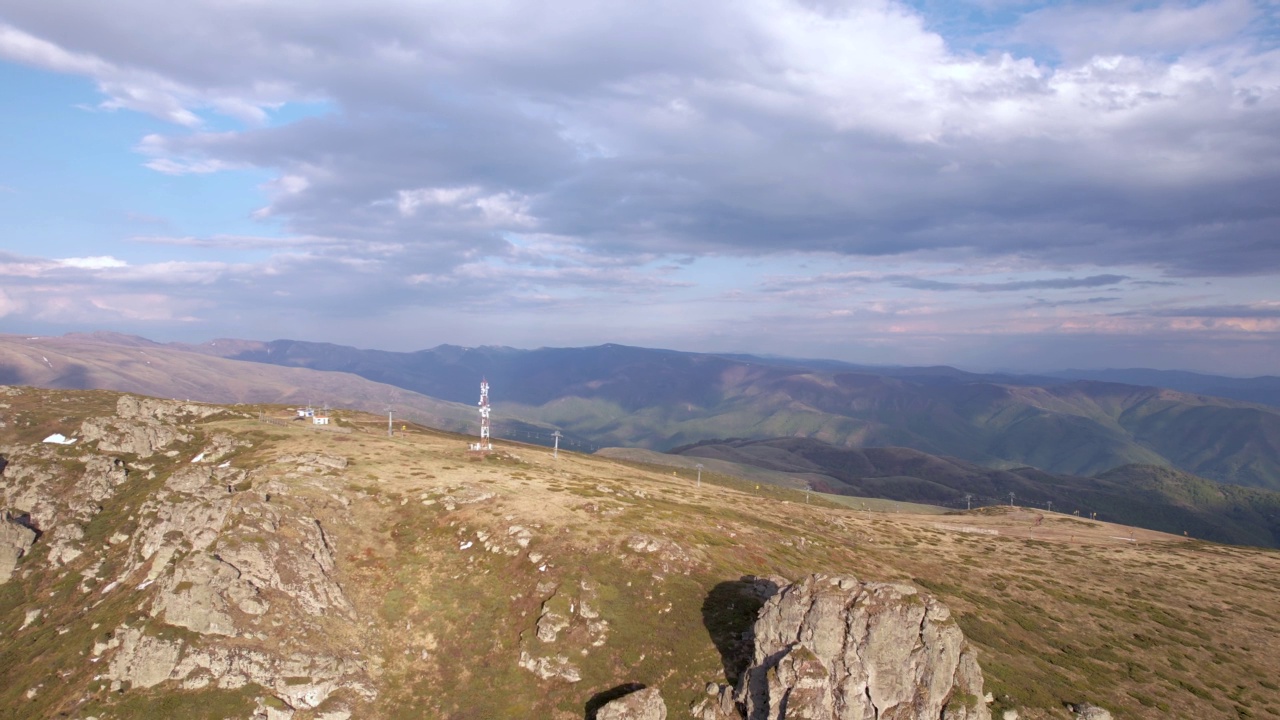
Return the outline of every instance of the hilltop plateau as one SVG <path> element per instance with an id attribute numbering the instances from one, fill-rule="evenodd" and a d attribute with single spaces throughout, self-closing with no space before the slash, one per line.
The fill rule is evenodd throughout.
<path id="1" fill-rule="evenodd" d="M 944 717 L 983 717 L 988 708 L 976 689 L 991 693 L 994 717 L 1015 708 L 1023 718 L 1073 718 L 1067 704 L 1091 702 L 1126 718 L 1280 717 L 1280 665 L 1269 648 L 1280 646 L 1280 555 L 1273 551 L 1219 545 L 1053 513 L 1037 526 L 1034 513 L 1010 507 L 943 516 L 863 511 L 790 489 L 704 472 L 700 485 L 688 471 L 503 442 L 484 458 L 467 454 L 467 438 L 417 426 L 387 437 L 384 417 L 342 411 L 329 431 L 291 420 L 289 408 L 161 401 L 102 391 L 56 391 L 14 387 L 0 390 L 0 470 L 8 577 L 0 585 L 0 716 L 91 718 L 551 718 L 618 717 L 608 702 L 641 685 L 665 701 L 669 718 L 732 718 L 735 696 L 749 705 L 789 682 L 795 705 L 820 702 L 832 658 L 818 629 L 845 616 L 813 614 L 814 641 L 765 672 L 777 638 L 795 631 L 796 606 L 897 609 L 863 616 L 874 637 L 895 637 L 890 614 L 915 619 L 918 637 L 953 663 L 945 667 L 908 664 L 942 683 L 916 687 L 903 702 L 944 702 Z M 885 697 L 882 680 L 868 679 L 867 699 Z M 75 443 L 43 442 L 56 433 Z"/>

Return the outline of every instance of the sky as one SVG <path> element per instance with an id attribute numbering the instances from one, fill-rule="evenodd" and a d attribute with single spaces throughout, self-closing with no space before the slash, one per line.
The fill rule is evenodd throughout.
<path id="1" fill-rule="evenodd" d="M 290 338 L 402 351 L 439 345 L 581 346 L 609 342 L 707 352 L 746 352 L 888 364 L 948 364 L 975 370 L 1149 367 L 1242 375 L 1280 374 L 1280 0 L 1161 2 L 738 0 L 561 0 L 557 3 L 291 0 L 118 0 L 112 3 L 0 0 L 0 332 L 39 334 L 109 330 L 165 341 Z"/>

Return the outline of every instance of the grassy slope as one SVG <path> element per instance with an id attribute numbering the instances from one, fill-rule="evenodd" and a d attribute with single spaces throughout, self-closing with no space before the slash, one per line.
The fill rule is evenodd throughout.
<path id="1" fill-rule="evenodd" d="M 566 452 L 554 463 L 545 449 L 499 443 L 501 453 L 478 463 L 466 457 L 465 438 L 418 429 L 386 439 L 378 417 L 352 417 L 356 434 L 331 435 L 240 420 L 216 421 L 217 429 L 251 437 L 254 449 L 235 462 L 257 463 L 282 452 L 321 451 L 345 455 L 352 463 L 344 473 L 276 479 L 317 514 L 337 548 L 339 577 L 367 624 L 361 652 L 379 662 L 380 699 L 371 706 L 355 706 L 361 718 L 539 718 L 578 720 L 595 697 L 629 681 L 660 687 L 674 718 L 683 718 L 706 682 L 725 680 L 724 650 L 749 620 L 755 606 L 738 592 L 738 579 L 747 574 L 795 577 L 814 571 L 847 573 L 874 580 L 912 580 L 943 598 L 980 651 L 988 689 L 1027 718 L 1068 718 L 1062 701 L 1091 700 L 1123 718 L 1280 717 L 1280 660 L 1268 649 L 1280 646 L 1280 553 L 1197 542 L 1054 514 L 1037 527 L 1032 513 L 995 511 L 950 517 L 865 513 L 819 501 L 806 505 L 800 492 L 704 473 L 700 489 L 688 471 L 659 470 Z M 250 695 L 156 689 L 112 695 L 95 686 L 82 658 L 99 613 L 130 612 L 125 604 L 90 611 L 73 589 L 88 555 L 59 573 L 42 569 L 38 554 L 19 565 L 33 575 L 0 588 L 0 662 L 11 668 L 0 696 L 0 717 L 31 717 L 34 706 L 23 694 L 36 677 L 60 679 L 37 694 L 39 708 L 71 708 L 88 696 L 99 718 L 154 716 L 163 707 L 242 707 Z M 7 401 L 2 442 L 25 441 L 65 424 L 85 403 L 59 401 L 60 394 L 31 392 Z M 554 585 L 561 604 L 585 593 L 610 627 L 605 642 L 597 648 L 576 624 L 549 647 L 531 637 L 537 618 Z M 582 682 L 541 681 L 515 664 L 521 650 L 565 654 L 581 667 Z M 480 533 L 503 538 L 513 523 L 532 529 L 532 544 L 515 556 L 480 552 Z M 467 488 L 494 493 L 482 502 L 448 506 L 440 498 Z M 628 551 L 625 541 L 637 533 L 671 544 L 654 553 Z M 32 628 L 17 630 L 36 597 L 48 614 Z M 123 504 L 103 516 L 123 523 Z"/>

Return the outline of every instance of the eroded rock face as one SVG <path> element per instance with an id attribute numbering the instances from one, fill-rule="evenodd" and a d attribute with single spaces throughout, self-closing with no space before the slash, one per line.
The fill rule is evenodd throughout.
<path id="1" fill-rule="evenodd" d="M 616 699 L 606 704 L 597 711 L 596 720 L 667 720 L 667 709 L 659 691 L 655 688 L 645 688 Z"/>
<path id="2" fill-rule="evenodd" d="M 989 712 L 983 700 L 982 676 L 972 651 L 944 605 L 904 583 L 863 583 L 854 578 L 816 575 L 783 587 L 761 607 L 754 629 L 754 659 L 731 695 L 727 687 L 694 710 L 702 718 L 745 718 L 749 720 L 884 720 L 990 720 Z"/>

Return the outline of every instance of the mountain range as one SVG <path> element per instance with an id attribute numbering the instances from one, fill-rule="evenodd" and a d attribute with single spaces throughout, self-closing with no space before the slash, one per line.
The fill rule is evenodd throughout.
<path id="1" fill-rule="evenodd" d="M 832 361 L 809 361 L 677 352 L 608 344 L 594 347 L 523 350 L 499 347 L 463 348 L 447 345 L 417 352 L 401 353 L 283 340 L 268 343 L 221 340 L 185 349 L 234 360 L 349 373 L 447 401 L 473 403 L 479 376 L 491 382 L 497 424 L 508 418 L 556 428 L 599 445 L 638 446 L 662 451 L 707 439 L 732 438 L 809 437 L 845 447 L 899 446 L 994 467 L 1033 466 L 1055 474 L 1092 475 L 1129 464 L 1165 466 L 1226 483 L 1280 489 L 1280 409 L 1262 404 L 1153 387 L 1106 382 L 967 373 L 950 367 L 870 369 Z"/>
<path id="2" fill-rule="evenodd" d="M 940 457 L 901 447 L 843 448 L 809 438 L 777 438 L 765 440 L 708 441 L 672 450 L 672 455 L 703 460 L 724 461 L 789 475 L 795 482 L 769 477 L 764 481 L 859 497 L 880 498 L 957 508 L 1009 505 L 1064 512 L 1220 542 L 1280 547 L 1280 493 L 1214 482 L 1173 469 L 1147 465 L 1126 465 L 1089 477 L 1054 474 L 1030 467 L 993 469 L 954 458 Z"/>

